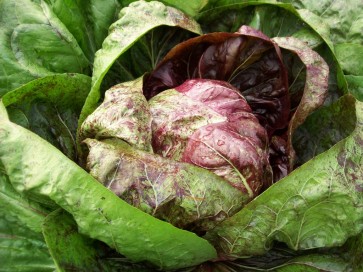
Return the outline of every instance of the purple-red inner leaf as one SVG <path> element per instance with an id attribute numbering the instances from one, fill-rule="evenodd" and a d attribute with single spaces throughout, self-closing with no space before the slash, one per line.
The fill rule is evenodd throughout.
<path id="1" fill-rule="evenodd" d="M 164 90 L 177 87 L 188 79 L 197 78 L 222 80 L 230 83 L 241 92 L 248 102 L 253 112 L 267 131 L 270 136 L 277 130 L 287 127 L 290 110 L 290 105 L 287 85 L 288 81 L 286 71 L 283 65 L 279 48 L 273 42 L 260 32 L 245 27 L 240 29 L 241 33 L 213 33 L 200 36 L 186 41 L 173 48 L 159 64 L 155 70 L 145 77 L 143 90 L 147 100 Z"/>
<path id="2" fill-rule="evenodd" d="M 236 88 L 227 82 L 204 79 L 192 79 L 187 81 L 173 90 L 165 91 L 157 95 L 150 100 L 150 108 L 153 120 L 152 124 L 153 138 L 153 151 L 165 157 L 193 164 L 208 170 L 225 179 L 229 184 L 245 193 L 251 198 L 257 195 L 262 186 L 271 183 L 271 169 L 268 159 L 268 139 L 266 130 L 262 127 L 245 99 Z"/>

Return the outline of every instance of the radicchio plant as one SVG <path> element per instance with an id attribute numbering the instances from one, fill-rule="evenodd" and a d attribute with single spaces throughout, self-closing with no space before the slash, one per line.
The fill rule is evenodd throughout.
<path id="1" fill-rule="evenodd" d="M 139 80 L 118 84 L 106 92 L 104 102 L 84 122 L 80 131 L 80 137 L 88 147 L 87 167 L 92 175 L 126 201 L 142 210 L 182 228 L 198 231 L 206 231 L 236 212 L 263 190 L 286 175 L 291 171 L 294 152 L 291 143 L 292 132 L 306 117 L 311 111 L 323 102 L 325 94 L 320 92 L 318 100 L 296 109 L 291 110 L 287 73 L 280 48 L 277 43 L 258 31 L 243 25 L 237 33 L 211 33 L 187 40 L 172 49 L 151 73 Z M 327 82 L 327 67 L 323 60 L 309 49 L 309 54 L 298 54 L 304 64 L 308 64 L 307 81 L 312 70 L 317 69 L 323 77 L 321 82 L 312 82 L 306 89 L 301 101 L 306 102 L 308 94 L 314 94 L 310 87 L 321 84 L 325 93 Z M 286 48 L 295 52 L 304 45 L 299 44 L 293 49 L 296 39 L 278 41 Z M 309 63 L 311 54 L 321 64 L 319 69 Z"/>

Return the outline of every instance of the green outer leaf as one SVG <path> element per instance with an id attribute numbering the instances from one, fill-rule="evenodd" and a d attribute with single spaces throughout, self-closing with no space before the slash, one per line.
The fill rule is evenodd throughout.
<path id="1" fill-rule="evenodd" d="M 37 271 L 42 272 L 55 270 L 55 265 L 49 253 L 46 245 L 41 234 L 32 231 L 16 219 L 6 214 L 6 210 L 2 210 L 0 213 L 0 256 L 1 264 L 0 271 L 25 271 L 32 272 Z"/>
<path id="2" fill-rule="evenodd" d="M 48 212 L 37 203 L 29 200 L 25 197 L 16 192 L 8 180 L 6 175 L 2 173 L 2 167 L 0 162 L 0 256 L 1 264 L 0 271 L 54 271 L 55 267 L 51 257 L 41 234 L 41 226 L 44 219 Z"/>
<path id="3" fill-rule="evenodd" d="M 146 260 L 161 268 L 172 269 L 195 265 L 216 257 L 216 251 L 208 242 L 192 233 L 178 229 L 169 224 L 156 219 L 127 204 L 106 188 L 47 142 L 31 132 L 6 120 L 5 117 L 0 117 L 0 160 L 12 184 L 17 191 L 39 196 L 48 197 L 74 216 L 81 232 L 91 237 L 102 241 L 134 261 L 141 261 Z"/>
<path id="4" fill-rule="evenodd" d="M 358 76 L 346 75 L 345 77 L 348 83 L 349 88 L 349 92 L 358 100 L 363 102 L 363 76 Z"/>
<path id="5" fill-rule="evenodd" d="M 315 254 L 301 256 L 295 258 L 278 268 L 273 271 L 282 272 L 318 272 L 322 271 L 329 272 L 333 272 L 350 271 L 351 268 L 348 262 L 338 256 L 333 255 Z"/>
<path id="6" fill-rule="evenodd" d="M 261 1 L 258 3 L 250 1 L 248 2 L 244 1 L 238 4 L 222 6 L 201 14 L 199 21 L 206 31 L 211 32 L 216 32 L 220 31 L 229 32 L 234 32 L 242 25 L 248 25 L 261 31 L 266 35 L 270 37 L 282 37 L 297 36 L 310 44 L 315 45 L 322 43 L 322 39 L 301 20 L 292 6 L 277 4 L 275 1 L 273 5 L 268 1 Z M 320 32 L 329 32 L 329 28 L 322 22 L 319 23 Z"/>
<path id="7" fill-rule="evenodd" d="M 306 120 L 296 131 L 294 134 L 293 140 L 294 148 L 296 152 L 297 164 L 300 165 L 306 162 L 321 153 L 327 150 L 337 143 L 350 135 L 353 131 L 356 125 L 355 106 L 355 101 L 354 97 L 350 95 L 346 95 L 341 98 L 329 106 L 325 106 L 313 112 Z"/>
<path id="8" fill-rule="evenodd" d="M 118 21 L 111 25 L 108 37 L 104 40 L 103 47 L 96 53 L 92 81 L 92 87 L 81 114 L 80 123 L 95 109 L 100 98 L 100 87 L 103 79 L 108 71 L 116 60 L 120 56 L 145 34 L 152 29 L 162 25 L 173 26 L 177 26 L 198 34 L 202 33 L 199 26 L 196 22 L 179 11 L 173 8 L 165 6 L 161 3 L 154 1 L 152 2 L 138 1 L 131 4 L 127 7 L 121 10 Z"/>
<path id="9" fill-rule="evenodd" d="M 353 271 L 363 271 L 363 232 L 360 233 L 360 234 L 354 237 L 351 237 L 347 242 L 342 249 L 343 249 L 343 252 L 345 259 L 349 260 L 355 270 Z"/>
<path id="10" fill-rule="evenodd" d="M 335 53 L 340 64 L 345 74 L 348 74 L 358 76 L 363 76 L 363 45 L 359 44 L 343 43 L 341 44 L 337 44 L 335 47 Z"/>
<path id="11" fill-rule="evenodd" d="M 348 237 L 359 234 L 363 228 L 363 198 L 362 194 L 363 182 L 363 173 L 362 169 L 363 161 L 363 103 L 355 102 L 357 120 L 356 127 L 352 135 L 337 144 L 332 148 L 311 160 L 271 187 L 248 204 L 240 212 L 223 222 L 205 236 L 216 245 L 221 252 L 232 257 L 239 257 L 263 254 L 270 248 L 273 240 L 284 242 L 293 250 L 338 246 L 343 244 Z"/>
<path id="12" fill-rule="evenodd" d="M 39 99 L 47 101 L 62 108 L 71 108 L 75 109 L 79 112 L 89 91 L 91 78 L 82 74 L 57 74 L 36 79 L 8 93 L 2 97 L 3 104 L 7 107 L 14 104 L 23 104 L 30 103 L 34 100 Z"/>
<path id="13" fill-rule="evenodd" d="M 179 0 L 163 0 L 159 2 L 161 2 L 165 3 L 165 4 L 176 8 L 193 17 L 197 15 L 202 8 L 208 3 L 208 0 L 195 0 L 191 1 Z"/>
<path id="14" fill-rule="evenodd" d="M 298 9 L 308 9 L 326 22 L 331 30 L 331 40 L 335 43 L 348 42 L 361 43 L 363 36 L 363 2 L 360 0 L 351 0 L 347 1 L 341 0 L 323 0 L 319 1 L 311 0 L 294 0 L 290 2 Z"/>
<path id="15" fill-rule="evenodd" d="M 328 46 L 330 50 L 334 53 L 335 51 L 334 45 L 332 41 L 333 38 L 330 31 L 331 24 L 327 22 L 309 9 L 309 5 L 301 4 L 297 4 L 298 1 L 289 1 L 289 3 L 284 3 L 270 0 L 253 1 L 249 0 L 245 1 L 241 0 L 222 0 L 220 1 L 211 1 L 202 11 L 197 18 L 199 22 L 205 18 L 209 20 L 214 16 L 220 12 L 224 10 L 229 10 L 246 7 L 252 6 L 267 5 L 271 5 L 282 8 L 290 12 L 305 23 L 318 34 L 321 35 L 320 36 Z M 338 62 L 337 68 L 338 87 L 348 92 L 348 87 L 347 82 L 344 76 L 342 69 Z M 293 5 L 300 7 L 300 9 L 296 9 Z M 333 54 L 335 61 L 337 57 Z M 338 2 L 344 2 L 342 1 L 335 1 Z"/>
<path id="16" fill-rule="evenodd" d="M 48 210 L 41 206 L 36 202 L 30 200 L 16 192 L 10 183 L 7 177 L 2 173 L 2 169 L 0 169 L 0 210 L 6 211 L 7 215 L 17 218 L 17 221 L 31 230 L 40 233 L 41 229 L 42 222 L 49 212 Z"/>
<path id="17" fill-rule="evenodd" d="M 227 0 L 223 0 L 221 1 L 215 1 L 215 4 L 210 6 L 207 5 L 198 16 L 198 21 L 209 20 L 215 16 L 219 13 L 224 10 L 230 10 L 243 8 L 251 6 L 271 6 L 284 9 L 297 17 L 297 19 L 300 19 L 305 22 L 321 36 L 330 44 L 331 44 L 329 37 L 329 29 L 323 20 L 319 19 L 319 17 L 313 14 L 307 10 L 296 10 L 291 3 L 283 3 L 272 0 L 266 0 L 256 1 L 246 0 L 248 1 L 238 0 L 233 1 Z M 281 35 L 277 34 L 276 36 L 284 36 L 284 33 L 281 33 Z M 259 25 L 263 28 L 268 26 Z M 254 20 L 250 23 L 256 23 Z M 289 32 L 291 30 L 285 29 Z"/>
<path id="18" fill-rule="evenodd" d="M 91 78 L 85 75 L 79 74 L 56 74 L 31 81 L 24 85 L 4 95 L 2 99 L 3 103 L 8 107 L 10 119 L 22 125 L 36 133 L 57 147 L 70 158 L 76 160 L 77 156 L 76 151 L 76 142 L 75 142 L 78 118 L 89 91 L 91 84 Z"/>
<path id="19" fill-rule="evenodd" d="M 358 100 L 363 101 L 363 44 L 345 43 L 335 45 L 335 53 L 339 63 L 343 70 L 345 75 L 344 77 L 348 84 L 349 92 L 353 94 Z M 363 25 L 362 28 L 363 31 Z"/>
<path id="20" fill-rule="evenodd" d="M 74 37 L 50 9 L 48 5 L 43 1 L 33 1 L 27 0 L 13 1 L 5 0 L 0 2 L 0 23 L 1 27 L 0 42 L 0 84 L 0 96 L 13 89 L 29 81 L 39 77 L 65 72 L 88 73 L 90 65 L 82 50 Z"/>
<path id="21" fill-rule="evenodd" d="M 107 35 L 108 27 L 117 19 L 117 15 L 120 9 L 128 3 L 122 3 L 130 1 L 101 0 L 103 1 L 95 0 L 44 0 L 49 3 L 49 5 L 52 10 L 72 34 L 75 38 L 90 62 L 92 63 L 94 58 L 94 53 L 102 46 L 102 42 Z"/>
<path id="22" fill-rule="evenodd" d="M 43 234 L 49 250 L 56 264 L 58 271 L 103 271 L 100 265 L 97 261 L 97 253 L 95 249 L 92 245 L 92 240 L 87 237 L 82 235 L 77 232 L 77 225 L 71 216 L 62 209 L 58 209 L 47 216 L 44 221 L 43 226 Z"/>

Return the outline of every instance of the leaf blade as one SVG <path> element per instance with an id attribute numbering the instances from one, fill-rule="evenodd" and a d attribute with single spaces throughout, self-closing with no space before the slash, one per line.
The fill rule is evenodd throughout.
<path id="1" fill-rule="evenodd" d="M 355 102 L 357 119 L 356 128 L 352 135 L 337 144 L 332 148 L 316 157 L 293 172 L 289 176 L 275 184 L 251 202 L 237 214 L 228 219 L 207 235 L 211 239 L 218 239 L 216 246 L 230 257 L 241 257 L 264 253 L 271 245 L 274 240 L 284 242 L 291 248 L 296 250 L 323 247 L 328 247 L 342 245 L 348 237 L 358 234 L 363 229 L 362 220 L 363 197 L 360 189 L 363 183 L 362 158 L 362 152 L 361 147 L 363 130 L 361 121 L 363 117 L 363 103 Z"/>
<path id="2" fill-rule="evenodd" d="M 24 192 L 35 197 L 51 200 L 73 215 L 81 232 L 93 238 L 103 241 L 132 260 L 137 261 L 146 260 L 161 268 L 179 268 L 193 265 L 215 257 L 216 253 L 214 248 L 205 240 L 192 233 L 178 229 L 169 224 L 158 220 L 127 204 L 93 178 L 86 172 L 48 143 L 31 132 L 8 121 L 2 115 L 0 134 L 0 161 L 4 165 L 4 169 L 15 189 L 20 192 Z M 30 146 L 29 141 L 33 142 Z"/>
<path id="3" fill-rule="evenodd" d="M 161 3 L 155 2 L 149 3 L 142 1 L 137 1 L 122 10 L 119 15 L 120 19 L 111 26 L 109 35 L 104 41 L 103 48 L 96 53 L 91 90 L 81 114 L 81 122 L 93 111 L 100 97 L 100 89 L 102 81 L 106 74 L 118 57 L 124 53 L 128 49 L 139 39 L 149 31 L 161 25 L 176 26 L 183 28 L 195 33 L 199 34 L 201 31 L 198 24 L 193 20 L 187 17 L 178 10 L 165 6 Z"/>

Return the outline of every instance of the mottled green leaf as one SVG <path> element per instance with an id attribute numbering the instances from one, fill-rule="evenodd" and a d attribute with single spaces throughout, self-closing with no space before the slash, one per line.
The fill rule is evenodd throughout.
<path id="1" fill-rule="evenodd" d="M 0 256 L 1 264 L 0 271 L 54 271 L 55 266 L 41 234 L 41 225 L 48 211 L 39 205 L 16 192 L 10 183 L 7 177 L 3 172 L 2 166 L 0 164 Z"/>
<path id="2" fill-rule="evenodd" d="M 54 271 L 55 267 L 54 263 L 49 253 L 46 245 L 41 234 L 33 232 L 15 218 L 10 216 L 6 215 L 6 210 L 0 212 L 0 247 L 1 271 L 26 271 L 30 272 L 37 271 L 43 272 L 44 271 Z"/>
<path id="3" fill-rule="evenodd" d="M 91 83 L 91 79 L 87 76 L 79 74 L 58 74 L 34 80 L 6 94 L 2 99 L 3 103 L 8 107 L 9 115 L 11 120 L 31 130 L 39 135 L 58 148 L 71 159 L 76 159 L 76 144 L 75 140 L 79 114 L 89 91 Z"/>
<path id="4" fill-rule="evenodd" d="M 342 0 L 324 0 L 320 1 L 310 0 L 294 0 L 289 2 L 293 4 L 298 9 L 307 9 L 314 14 L 324 20 L 325 23 L 329 26 L 331 34 L 330 35 L 330 39 L 335 43 L 347 42 L 360 43 L 363 37 L 363 2 L 360 0 L 349 0 L 349 2 Z"/>
<path id="5" fill-rule="evenodd" d="M 317 46 L 323 42 L 322 38 L 316 32 L 306 25 L 291 5 L 277 3 L 268 5 L 269 1 L 262 1 L 258 2 L 254 1 L 239 1 L 242 3 L 231 5 L 227 5 L 204 12 L 200 15 L 199 21 L 207 32 L 222 31 L 232 32 L 237 30 L 240 26 L 244 24 L 260 30 L 269 37 L 282 37 L 293 36 L 306 42 L 313 47 Z M 329 33 L 329 29 L 321 20 L 318 25 L 318 31 L 322 33 Z"/>
<path id="6" fill-rule="evenodd" d="M 288 33 L 291 35 L 302 27 L 302 22 L 290 11 L 294 11 L 293 7 L 290 5 L 267 0 L 263 1 L 231 1 L 226 0 L 222 1 L 210 1 L 198 16 L 198 21 L 206 32 L 214 32 L 218 31 L 231 32 L 237 31 L 242 25 L 250 25 L 250 26 L 260 30 L 269 37 L 278 36 L 284 36 Z"/>
<path id="7" fill-rule="evenodd" d="M 168 7 L 159 2 L 152 2 L 138 1 L 131 4 L 127 7 L 121 10 L 118 21 L 111 25 L 108 36 L 104 41 L 102 49 L 97 52 L 95 58 L 92 82 L 92 88 L 82 111 L 81 122 L 94 110 L 100 97 L 100 87 L 103 79 L 115 61 L 136 42 L 149 31 L 159 26 L 175 26 L 197 33 L 201 32 L 198 24 L 193 20 L 174 8 Z"/>
<path id="8" fill-rule="evenodd" d="M 351 96 L 347 95 L 330 105 L 317 110 L 310 116 L 307 119 L 302 126 L 298 128 L 294 134 L 293 143 L 296 154 L 297 161 L 295 162 L 297 165 L 301 165 L 319 154 L 327 150 L 341 140 L 349 136 L 355 128 L 356 121 L 355 110 L 355 99 Z"/>
<path id="9" fill-rule="evenodd" d="M 78 233 L 76 223 L 71 216 L 62 209 L 58 209 L 47 216 L 44 221 L 43 226 L 43 233 L 50 252 L 59 271 L 103 271 L 101 265 L 97 261 L 98 256 L 91 239 Z"/>
<path id="10" fill-rule="evenodd" d="M 343 76 L 343 71 L 350 61 L 353 67 L 360 55 L 361 54 L 354 54 L 355 57 L 343 60 L 341 64 L 342 59 L 338 54 L 337 49 L 339 50 L 340 45 L 335 45 L 341 43 L 345 44 L 347 43 L 354 48 L 361 46 L 361 42 L 363 37 L 363 2 L 359 0 L 352 0 L 348 2 L 340 0 L 331 0 L 315 1 L 309 0 L 305 1 L 298 0 L 290 1 L 298 10 L 301 15 L 313 28 L 318 25 L 310 18 L 319 18 L 319 20 L 324 22 L 330 29 L 328 36 L 318 31 L 333 52 L 337 53 L 337 59 L 339 64 L 337 66 L 337 72 L 339 87 L 349 91 L 347 79 Z M 345 51 L 344 49 L 343 55 L 351 55 L 350 51 Z M 351 92 L 356 94 L 356 88 Z"/>
<path id="11" fill-rule="evenodd" d="M 278 253 L 272 249 L 273 253 L 268 253 L 263 256 L 256 256 L 246 259 L 241 259 L 233 261 L 222 262 L 210 265 L 215 269 L 211 271 L 241 271 L 245 272 L 260 271 L 287 272 L 331 272 L 354 271 L 352 263 L 337 253 L 328 253 L 322 252 L 318 253 L 310 252 L 311 253 L 296 252 L 292 255 L 287 252 L 282 251 Z M 204 270 L 197 270 L 194 272 L 207 272 L 212 270 Z M 218 270 L 219 267 L 224 268 L 224 270 Z"/>
<path id="12" fill-rule="evenodd" d="M 363 102 L 363 76 L 360 76 L 346 75 L 345 78 L 346 79 L 348 83 L 349 91 L 356 99 Z"/>
<path id="13" fill-rule="evenodd" d="M 342 254 L 346 260 L 349 260 L 352 266 L 355 270 L 353 271 L 362 271 L 363 269 L 363 232 L 360 233 L 360 234 L 354 237 L 351 237 L 347 242 L 341 249 Z"/>
<path id="14" fill-rule="evenodd" d="M 73 216 L 81 233 L 104 242 L 133 261 L 141 261 L 145 260 L 161 268 L 167 269 L 191 266 L 216 257 L 215 249 L 205 240 L 192 233 L 178 229 L 167 223 L 156 219 L 127 204 L 106 188 L 73 162 L 66 157 L 58 150 L 35 134 L 17 125 L 6 120 L 6 116 L 0 116 L 0 160 L 11 183 L 18 192 L 23 192 L 33 196 L 47 198 L 55 202 Z"/>
<path id="15" fill-rule="evenodd" d="M 169 5 L 178 9 L 193 17 L 197 15 L 202 8 L 208 3 L 208 0 L 195 0 L 191 1 L 175 0 L 163 0 L 159 2 L 161 2 L 166 3 L 164 4 Z"/>
<path id="16" fill-rule="evenodd" d="M 274 240 L 286 243 L 289 247 L 295 250 L 337 246 L 342 245 L 351 236 L 356 235 L 363 230 L 363 198 L 362 194 L 363 182 L 363 152 L 362 148 L 363 138 L 363 106 L 362 102 L 356 102 L 355 106 L 357 122 L 354 132 L 347 138 L 337 144 L 327 151 L 314 158 L 271 187 L 248 204 L 240 212 L 226 220 L 205 236 L 216 245 L 218 250 L 231 257 L 241 257 L 262 254 L 271 247 Z"/>
<path id="17" fill-rule="evenodd" d="M 312 255 L 308 255 L 297 257 L 282 265 L 277 267 L 275 271 L 280 272 L 318 272 L 322 271 L 327 272 L 332 272 L 351 271 L 351 267 L 349 263 L 338 255 L 310 254 Z"/>
<path id="18" fill-rule="evenodd" d="M 23 225 L 31 230 L 31 231 L 39 233 L 41 232 L 41 225 L 44 219 L 48 215 L 49 211 L 34 201 L 29 200 L 26 196 L 21 195 L 13 188 L 5 174 L 4 174 L 2 169 L 0 169 L 0 207 L 2 211 L 6 212 L 6 214 L 16 219 L 18 223 Z"/>
<path id="19" fill-rule="evenodd" d="M 28 0 L 14 1 L 5 0 L 0 2 L 0 23 L 1 27 L 0 36 L 0 78 L 0 96 L 11 90 L 16 88 L 32 79 L 57 73 L 73 72 L 78 73 L 89 73 L 90 64 L 74 37 L 62 23 L 54 14 L 46 3 L 42 1 L 32 1 Z"/>
<path id="20" fill-rule="evenodd" d="M 342 44 L 337 44 L 335 47 L 335 53 L 340 64 L 345 74 L 347 74 L 357 76 L 363 76 L 363 45 L 359 44 L 345 43 L 340 43 Z"/>
<path id="21" fill-rule="evenodd" d="M 263 0 L 261 1 L 247 1 L 237 0 L 235 1 L 226 0 L 222 1 L 209 1 L 208 5 L 203 10 L 197 20 L 209 31 L 236 31 L 242 24 L 246 24 L 260 30 L 269 37 L 276 37 L 295 36 L 301 38 L 305 41 L 314 46 L 318 45 L 322 42 L 321 35 L 329 39 L 329 27 L 317 16 L 311 13 L 307 10 L 297 10 L 291 5 L 290 0 L 287 4 L 276 1 Z M 305 26 L 307 21 L 309 26 Z"/>
<path id="22" fill-rule="evenodd" d="M 108 27 L 117 19 L 117 15 L 121 8 L 125 6 L 132 1 L 118 0 L 75 0 L 46 0 L 53 12 L 62 22 L 72 34 L 75 38 L 90 62 L 93 62 L 94 54 L 102 45 L 104 39 L 108 33 Z"/>

